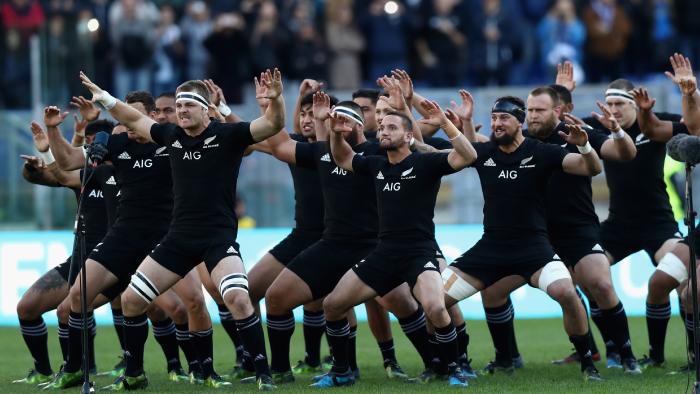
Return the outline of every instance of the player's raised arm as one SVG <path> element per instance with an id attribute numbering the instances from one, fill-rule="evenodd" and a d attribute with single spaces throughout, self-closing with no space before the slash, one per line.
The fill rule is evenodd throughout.
<path id="1" fill-rule="evenodd" d="M 85 154 L 83 148 L 72 146 L 62 135 L 58 127 L 63 121 L 69 112 L 62 113 L 58 107 L 52 106 L 44 108 L 44 122 L 47 132 L 47 142 L 50 147 L 50 151 L 55 159 L 57 164 L 61 169 L 68 170 L 72 170 L 82 168 L 85 163 Z M 43 133 L 43 131 L 37 122 L 32 122 L 32 131 L 34 138 Z"/>
<path id="2" fill-rule="evenodd" d="M 596 113 L 594 116 L 602 124 L 607 126 L 610 132 L 611 138 L 605 141 L 602 145 L 600 150 L 602 159 L 606 160 L 621 161 L 628 161 L 635 158 L 637 151 L 634 142 L 631 138 L 622 128 L 619 123 L 613 115 L 609 107 L 605 104 L 598 102 L 598 106 L 603 114 L 601 115 Z M 605 117 L 605 121 L 601 120 Z"/>
<path id="3" fill-rule="evenodd" d="M 420 103 L 423 112 L 428 115 L 425 119 L 431 123 L 437 124 L 444 130 L 453 146 L 453 148 L 448 156 L 448 162 L 453 169 L 458 170 L 465 168 L 476 160 L 477 156 L 477 152 L 468 140 L 447 117 L 445 113 L 436 102 L 425 100 Z"/>
<path id="4" fill-rule="evenodd" d="M 149 142 L 153 142 L 150 131 L 152 125 L 156 123 L 153 119 L 143 114 L 137 110 L 112 96 L 106 91 L 102 89 L 94 83 L 82 72 L 80 74 L 81 82 L 93 95 L 92 100 L 99 103 L 108 110 L 111 115 L 120 123 L 124 125 L 138 135 Z"/>
<path id="5" fill-rule="evenodd" d="M 669 121 L 663 121 L 657 117 L 653 110 L 656 100 L 651 97 L 645 88 L 638 88 L 629 92 L 638 108 L 637 118 L 641 131 L 651 140 L 661 142 L 667 142 L 673 135 L 673 124 Z M 609 126 L 603 123 L 607 127 Z"/>
<path id="6" fill-rule="evenodd" d="M 342 115 L 338 112 L 334 112 L 330 114 L 330 126 L 331 130 L 330 141 L 330 147 L 333 158 L 337 165 L 347 170 L 352 171 L 352 164 L 355 153 L 352 148 L 344 138 L 344 134 L 352 133 L 355 121 L 346 116 Z"/>
<path id="7" fill-rule="evenodd" d="M 676 53 L 669 58 L 673 69 L 673 73 L 666 71 L 666 75 L 675 83 L 679 86 L 682 94 L 682 112 L 684 121 L 690 133 L 696 135 L 700 135 L 700 93 L 697 89 L 697 81 L 694 75 L 691 64 L 689 59 L 681 54 Z"/>
<path id="8" fill-rule="evenodd" d="M 263 88 L 262 96 L 270 101 L 264 115 L 251 122 L 250 130 L 254 140 L 258 142 L 268 138 L 278 133 L 284 127 L 285 117 L 285 105 L 282 93 L 283 88 L 281 74 L 277 68 L 273 71 L 268 70 L 261 74 L 261 79 L 259 82 Z"/>
<path id="9" fill-rule="evenodd" d="M 587 134 L 580 125 L 567 125 L 568 133 L 560 131 L 560 136 L 568 142 L 577 146 L 579 150 L 580 154 L 570 153 L 565 156 L 562 165 L 563 171 L 574 175 L 589 176 L 594 176 L 598 174 L 603 170 L 598 155 L 590 145 Z"/>

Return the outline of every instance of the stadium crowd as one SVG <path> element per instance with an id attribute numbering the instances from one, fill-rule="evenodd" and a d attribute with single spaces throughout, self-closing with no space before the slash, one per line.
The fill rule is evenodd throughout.
<path id="1" fill-rule="evenodd" d="M 83 66 L 93 73 L 96 81 L 122 97 L 130 90 L 147 88 L 157 93 L 173 90 L 179 80 L 215 78 L 231 103 L 241 102 L 241 85 L 252 75 L 277 65 L 286 71 L 285 77 L 295 80 L 310 78 L 327 81 L 330 89 L 356 89 L 391 68 L 409 69 L 418 86 L 446 87 L 543 83 L 551 78 L 558 62 L 568 59 L 574 63 L 579 81 L 599 82 L 622 75 L 640 79 L 664 68 L 666 55 L 680 49 L 695 65 L 700 63 L 700 3 L 692 0 L 237 0 L 1 0 L 0 5 L 0 27 L 3 39 L 0 45 L 0 107 L 29 108 L 30 60 L 29 37 L 40 32 L 46 73 L 43 78 L 49 102 L 65 103 L 81 89 L 72 76 Z"/>

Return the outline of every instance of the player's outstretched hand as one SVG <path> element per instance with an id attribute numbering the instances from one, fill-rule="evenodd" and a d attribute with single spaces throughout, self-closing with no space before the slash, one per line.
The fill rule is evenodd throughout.
<path id="1" fill-rule="evenodd" d="M 31 128 L 32 136 L 35 148 L 40 152 L 47 152 L 49 149 L 49 143 L 48 138 L 41 126 L 35 121 L 31 121 Z"/>
<path id="2" fill-rule="evenodd" d="M 55 106 L 49 106 L 44 108 L 44 124 L 48 127 L 55 127 L 61 124 L 68 115 L 70 113 L 66 112 L 61 113 L 60 109 Z"/>
<path id="3" fill-rule="evenodd" d="M 567 88 L 571 92 L 575 91 L 576 86 L 576 82 L 574 79 L 573 63 L 569 61 L 564 61 L 566 62 L 557 64 L 557 73 L 555 81 L 555 84 L 563 86 Z"/>
<path id="4" fill-rule="evenodd" d="M 616 131 L 620 128 L 619 124 L 613 114 L 609 107 L 605 104 L 599 101 L 595 102 L 603 114 L 602 115 L 592 111 L 591 115 L 610 131 Z"/>
<path id="5" fill-rule="evenodd" d="M 324 121 L 329 118 L 331 114 L 330 101 L 330 97 L 325 92 L 319 91 L 313 94 L 313 102 L 312 106 L 314 118 L 321 121 Z"/>
<path id="6" fill-rule="evenodd" d="M 566 124 L 566 126 L 568 133 L 561 131 L 559 131 L 560 136 L 569 143 L 579 146 L 584 146 L 588 141 L 588 136 L 586 132 L 580 125 Z"/>

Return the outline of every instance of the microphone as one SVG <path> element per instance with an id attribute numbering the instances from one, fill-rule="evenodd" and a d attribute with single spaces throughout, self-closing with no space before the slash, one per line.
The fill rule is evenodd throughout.
<path id="1" fill-rule="evenodd" d="M 686 163 L 690 165 L 694 165 L 700 163 L 700 137 L 683 134 L 679 134 L 670 139 L 667 144 L 667 152 L 669 156 L 675 160 Z"/>
<path id="2" fill-rule="evenodd" d="M 109 140 L 110 134 L 103 131 L 101 131 L 96 133 L 93 143 L 89 146 L 87 151 L 89 159 L 95 164 L 101 163 L 104 159 L 108 152 L 107 145 Z"/>

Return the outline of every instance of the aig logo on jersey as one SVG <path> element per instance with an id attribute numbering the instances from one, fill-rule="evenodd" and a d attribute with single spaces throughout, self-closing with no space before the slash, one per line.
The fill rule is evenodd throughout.
<path id="1" fill-rule="evenodd" d="M 338 166 L 337 166 L 330 172 L 333 174 L 344 176 L 347 175 L 348 171 Z"/>
<path id="2" fill-rule="evenodd" d="M 140 160 L 135 160 L 133 165 L 132 168 L 151 168 L 152 166 L 152 159 L 138 159 Z"/>
<path id="3" fill-rule="evenodd" d="M 197 151 L 191 151 L 193 152 L 187 151 L 185 151 L 183 155 L 183 160 L 200 160 L 201 158 L 201 152 Z"/>
<path id="4" fill-rule="evenodd" d="M 515 180 L 518 176 L 518 174 L 517 170 L 501 170 L 498 176 L 499 179 Z"/>
<path id="5" fill-rule="evenodd" d="M 103 198 L 103 194 L 102 190 L 100 190 L 92 189 L 89 194 L 88 197 L 93 198 Z"/>
<path id="6" fill-rule="evenodd" d="M 215 148 L 219 146 L 219 144 L 212 144 L 212 143 L 217 137 L 217 135 L 213 135 L 215 136 L 209 137 L 204 140 L 203 149 L 206 149 Z"/>

